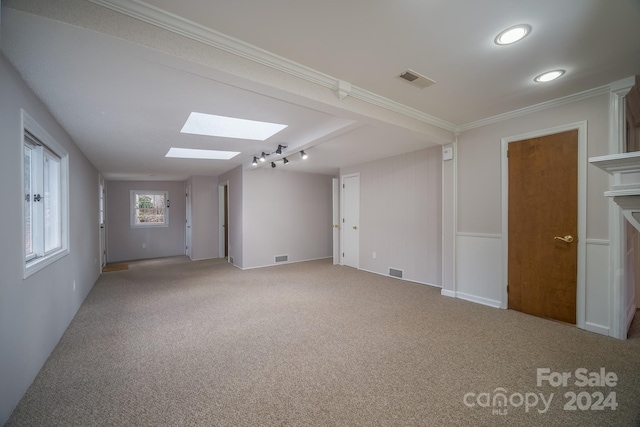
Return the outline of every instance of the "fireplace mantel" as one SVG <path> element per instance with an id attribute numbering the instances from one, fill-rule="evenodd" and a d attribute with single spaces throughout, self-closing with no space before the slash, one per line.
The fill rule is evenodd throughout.
<path id="1" fill-rule="evenodd" d="M 618 204 L 622 210 L 625 217 L 636 229 L 640 231 L 640 152 L 629 152 L 631 153 L 616 154 L 590 158 L 589 162 L 603 170 L 613 175 L 613 182 L 610 189 L 603 194 L 608 197 L 613 197 L 614 202 Z"/>

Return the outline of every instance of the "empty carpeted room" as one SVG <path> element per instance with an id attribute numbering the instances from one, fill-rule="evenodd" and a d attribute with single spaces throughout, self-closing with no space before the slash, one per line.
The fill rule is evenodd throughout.
<path id="1" fill-rule="evenodd" d="M 0 196 L 4 202 L 0 227 L 0 425 L 126 425 L 251 426 L 255 425 L 586 426 L 640 426 L 640 68 L 640 3 L 634 0 L 338 1 L 309 2 L 120 0 L 0 0 Z"/>

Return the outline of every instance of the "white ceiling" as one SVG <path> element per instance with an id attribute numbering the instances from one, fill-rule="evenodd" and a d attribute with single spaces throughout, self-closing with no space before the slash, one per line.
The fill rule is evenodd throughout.
<path id="1" fill-rule="evenodd" d="M 289 170 L 334 174 L 341 167 L 447 143 L 453 139 L 453 131 L 477 121 L 609 84 L 640 73 L 640 2 L 636 0 L 351 0 L 325 0 L 321 2 L 242 0 L 226 1 L 174 0 L 60 0 L 52 4 L 44 0 L 2 0 L 1 50 L 97 168 L 109 179 L 184 179 L 193 175 L 219 175 L 241 164 L 250 169 L 250 159 L 262 151 L 273 152 L 278 144 L 288 145 Z M 289 124 L 288 128 L 263 142 L 188 135 L 179 132 L 191 111 Z M 164 159 L 171 146 L 241 151 L 242 155 L 228 161 Z M 496 46 L 493 41 L 499 31 L 522 22 L 534 28 L 527 38 L 511 46 Z M 420 90 L 395 77 L 409 68 L 437 81 L 434 86 Z M 532 82 L 537 74 L 555 68 L 567 69 L 565 77 L 545 85 Z M 348 81 L 343 101 L 322 81 Z M 202 34 L 241 45 L 241 52 L 211 44 Z M 297 152 L 306 148 L 311 157 L 303 163 Z M 318 76 L 322 83 L 309 83 L 308 75 Z M 180 24 L 168 31 L 167 22 Z"/>

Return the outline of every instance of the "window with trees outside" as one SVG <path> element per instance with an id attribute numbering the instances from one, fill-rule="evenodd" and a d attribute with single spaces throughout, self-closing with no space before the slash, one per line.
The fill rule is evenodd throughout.
<path id="1" fill-rule="evenodd" d="M 22 159 L 23 175 L 23 224 L 24 246 L 24 274 L 25 278 L 69 253 L 68 244 L 68 153 L 23 110 L 23 155 Z"/>
<path id="2" fill-rule="evenodd" d="M 168 191 L 131 190 L 131 227 L 165 227 L 169 225 L 169 212 L 168 208 L 169 204 Z"/>

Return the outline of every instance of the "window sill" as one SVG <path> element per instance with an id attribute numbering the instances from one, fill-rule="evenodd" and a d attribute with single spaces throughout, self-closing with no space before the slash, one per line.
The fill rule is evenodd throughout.
<path id="1" fill-rule="evenodd" d="M 37 258 L 29 261 L 24 264 L 24 273 L 23 280 L 48 266 L 57 261 L 65 257 L 70 253 L 69 249 L 62 249 L 58 251 L 41 258 Z"/>

